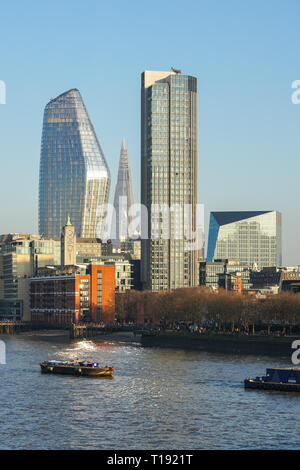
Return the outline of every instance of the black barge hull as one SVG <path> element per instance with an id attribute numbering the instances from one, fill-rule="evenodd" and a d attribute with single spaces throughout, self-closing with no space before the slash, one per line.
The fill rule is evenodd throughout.
<path id="1" fill-rule="evenodd" d="M 272 390 L 282 391 L 293 392 L 300 392 L 300 384 L 294 383 L 283 383 L 262 381 L 253 379 L 245 379 L 244 384 L 245 388 L 248 389 Z"/>

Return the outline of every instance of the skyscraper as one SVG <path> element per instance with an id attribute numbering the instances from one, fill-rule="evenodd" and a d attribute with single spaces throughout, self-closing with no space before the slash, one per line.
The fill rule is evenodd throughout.
<path id="1" fill-rule="evenodd" d="M 153 290 L 170 289 L 192 286 L 197 284 L 197 262 L 198 252 L 190 247 L 188 242 L 189 234 L 185 233 L 187 226 L 195 233 L 196 230 L 197 178 L 197 79 L 191 76 L 183 75 L 178 69 L 171 72 L 161 71 L 146 71 L 142 73 L 141 97 L 141 201 L 148 209 L 148 239 L 142 239 L 142 279 L 144 288 Z M 173 209 L 169 213 L 169 220 L 167 224 L 168 237 L 166 235 L 162 212 L 175 206 L 180 207 L 185 221 L 189 218 L 189 223 L 185 222 L 179 227 Z M 159 205 L 163 210 L 158 209 Z M 146 235 L 142 233 L 142 238 Z"/>
<path id="2" fill-rule="evenodd" d="M 218 259 L 239 258 L 241 266 L 247 266 L 251 267 L 254 263 L 260 268 L 264 267 L 281 266 L 282 262 L 282 253 L 281 238 L 282 220 L 281 213 L 277 211 L 244 211 L 240 212 L 212 212 L 210 215 L 210 221 L 208 242 L 207 259 L 208 262 Z"/>
<path id="3" fill-rule="evenodd" d="M 113 241 L 115 248 L 119 248 L 119 243 L 129 238 L 127 228 L 131 221 L 131 217 L 129 215 L 129 210 L 133 203 L 133 195 L 131 171 L 129 161 L 128 142 L 123 139 L 122 141 L 121 148 L 117 182 L 115 190 L 114 203 L 116 218 L 116 228 L 115 226 L 116 237 Z"/>
<path id="4" fill-rule="evenodd" d="M 104 215 L 102 209 L 108 200 L 110 177 L 108 166 L 86 109 L 80 93 L 77 89 L 72 89 L 51 100 L 45 107 L 42 138 L 40 168 L 39 195 L 39 233 L 51 237 L 59 237 L 66 220 L 70 217 L 78 237 L 87 238 L 101 237 Z"/>

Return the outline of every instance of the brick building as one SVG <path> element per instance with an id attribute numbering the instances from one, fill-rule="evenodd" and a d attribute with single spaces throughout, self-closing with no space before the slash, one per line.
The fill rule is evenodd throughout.
<path id="1" fill-rule="evenodd" d="M 31 315 L 32 321 L 42 322 L 61 325 L 65 324 L 78 323 L 82 321 L 103 322 L 105 323 L 114 321 L 115 306 L 115 267 L 111 265 L 95 265 L 91 264 L 84 267 L 72 266 L 68 266 L 61 268 L 50 269 L 42 275 L 36 277 L 32 277 L 30 281 L 30 297 Z"/>

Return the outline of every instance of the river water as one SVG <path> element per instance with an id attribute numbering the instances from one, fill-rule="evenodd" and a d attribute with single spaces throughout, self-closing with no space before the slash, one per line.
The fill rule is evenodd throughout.
<path id="1" fill-rule="evenodd" d="M 268 366 L 291 366 L 291 362 L 277 358 L 215 354 L 202 352 L 153 348 L 143 348 L 138 344 L 122 342 L 90 340 L 70 341 L 66 339 L 54 340 L 50 337 L 41 337 L 28 334 L 2 338 L 6 344 L 7 356 L 6 365 L 0 365 L 0 424 L 0 449 L 167 449 L 300 449 L 300 394 L 244 390 L 242 380 L 248 376 L 263 375 Z M 50 359 L 77 359 L 92 359 L 104 365 L 113 365 L 115 369 L 114 379 L 108 379 L 50 375 L 40 373 L 39 361 Z"/>

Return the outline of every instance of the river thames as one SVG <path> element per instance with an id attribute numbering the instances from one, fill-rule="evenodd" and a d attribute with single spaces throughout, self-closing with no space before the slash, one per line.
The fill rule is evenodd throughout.
<path id="1" fill-rule="evenodd" d="M 0 449 L 158 449 L 172 450 L 184 449 L 300 449 L 300 394 L 250 390 L 244 391 L 243 379 L 248 376 L 264 375 L 266 367 L 278 366 L 291 367 L 291 362 L 277 358 L 233 355 L 226 355 L 170 349 L 144 348 L 137 343 L 91 340 L 69 341 L 66 337 L 55 341 L 53 337 L 25 334 L 10 337 L 2 336 L 6 344 L 6 365 L 0 365 L 0 397 L 1 401 L 0 416 L 1 427 L 0 438 Z M 44 359 L 92 359 L 104 365 L 113 365 L 115 370 L 113 379 L 45 375 L 40 372 L 39 362 Z"/>

